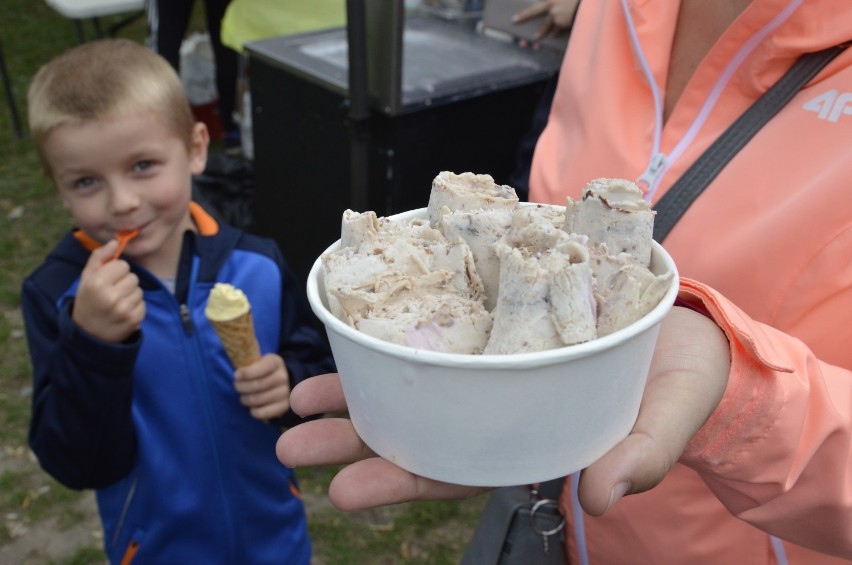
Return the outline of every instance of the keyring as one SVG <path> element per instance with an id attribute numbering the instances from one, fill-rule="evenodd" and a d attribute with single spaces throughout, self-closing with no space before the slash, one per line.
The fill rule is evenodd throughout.
<path id="1" fill-rule="evenodd" d="M 536 533 L 542 536 L 547 537 L 558 533 L 564 528 L 565 520 L 563 515 L 559 524 L 555 527 L 549 530 L 544 531 L 539 529 L 536 525 L 535 516 L 537 511 L 546 505 L 550 505 L 558 509 L 558 505 L 557 501 L 550 499 L 540 499 L 531 507 L 530 516 L 531 526 Z"/>

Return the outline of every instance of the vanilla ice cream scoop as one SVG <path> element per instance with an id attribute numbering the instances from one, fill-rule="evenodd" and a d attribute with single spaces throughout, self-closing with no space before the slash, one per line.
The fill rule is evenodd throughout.
<path id="1" fill-rule="evenodd" d="M 210 293 L 205 310 L 205 314 L 222 341 L 224 347 L 235 368 L 244 367 L 260 359 L 259 347 L 254 329 L 253 320 L 250 304 L 244 292 L 228 283 L 216 283 Z"/>
<path id="2" fill-rule="evenodd" d="M 209 296 L 205 311 L 207 319 L 220 321 L 233 319 L 245 314 L 250 311 L 250 304 L 244 292 L 230 284 L 226 283 L 216 283 Z"/>

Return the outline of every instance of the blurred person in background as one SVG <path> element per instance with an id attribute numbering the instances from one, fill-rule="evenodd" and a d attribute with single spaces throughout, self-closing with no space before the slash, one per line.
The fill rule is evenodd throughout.
<path id="1" fill-rule="evenodd" d="M 229 153 L 238 152 L 240 147 L 240 131 L 235 119 L 239 66 L 239 54 L 221 43 L 221 24 L 230 0 L 204 0 L 206 21 L 215 60 L 215 81 L 218 94 L 218 117 L 222 127 L 224 149 Z M 146 0 L 146 12 L 148 23 L 149 45 L 153 50 L 162 56 L 180 73 L 180 49 L 186 35 L 196 0 Z"/>

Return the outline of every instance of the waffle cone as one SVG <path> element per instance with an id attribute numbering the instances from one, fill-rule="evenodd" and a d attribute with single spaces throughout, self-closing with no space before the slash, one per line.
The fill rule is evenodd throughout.
<path id="1" fill-rule="evenodd" d="M 259 347 L 254 330 L 252 313 L 250 311 L 232 320 L 209 320 L 222 342 L 227 353 L 234 367 L 238 369 L 248 365 L 260 359 Z"/>

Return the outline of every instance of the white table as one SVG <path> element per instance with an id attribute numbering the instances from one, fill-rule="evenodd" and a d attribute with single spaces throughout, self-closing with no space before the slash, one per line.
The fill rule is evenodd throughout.
<path id="1" fill-rule="evenodd" d="M 81 42 L 85 41 L 82 25 L 82 20 L 91 20 L 97 37 L 113 36 L 118 30 L 144 14 L 145 0 L 46 0 L 47 5 L 62 15 L 74 21 L 77 28 L 78 36 Z M 108 28 L 105 34 L 101 28 L 99 18 L 106 16 L 118 15 L 129 14 L 126 18 L 122 19 Z"/>

